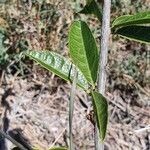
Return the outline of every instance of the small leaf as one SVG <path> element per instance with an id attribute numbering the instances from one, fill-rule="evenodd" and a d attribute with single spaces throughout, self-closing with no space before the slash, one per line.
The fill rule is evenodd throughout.
<path id="1" fill-rule="evenodd" d="M 67 148 L 61 147 L 55 147 L 53 148 L 48 149 L 50 150 L 69 150 Z"/>
<path id="2" fill-rule="evenodd" d="M 101 23 L 102 17 L 102 13 L 100 8 L 96 2 L 95 0 L 89 0 L 91 1 L 87 1 L 87 3 L 84 7 L 79 13 L 86 14 L 92 14 L 96 16 L 99 20 Z"/>
<path id="3" fill-rule="evenodd" d="M 69 48 L 71 57 L 74 63 L 80 70 L 83 74 L 89 83 L 90 83 L 94 88 L 97 77 L 98 63 L 99 56 L 98 53 L 98 51 L 95 40 L 90 30 L 85 22 L 81 21 L 75 21 L 71 26 L 69 34 Z"/>
<path id="4" fill-rule="evenodd" d="M 112 28 L 114 28 L 130 25 L 145 24 L 146 24 L 150 23 L 150 11 L 146 12 L 138 13 L 134 15 L 127 15 L 121 16 L 114 20 L 113 25 L 112 23 Z"/>
<path id="5" fill-rule="evenodd" d="M 150 43 L 150 26 L 125 26 L 127 27 L 123 27 L 117 30 L 115 33 L 125 38 L 136 41 L 144 43 Z"/>
<path id="6" fill-rule="evenodd" d="M 29 51 L 25 54 L 37 62 L 42 66 L 48 70 L 51 71 L 63 79 L 67 81 L 72 81 L 73 79 L 75 68 L 75 66 L 69 61 L 64 57 L 56 53 L 48 51 Z M 77 81 L 77 85 L 86 90 L 88 89 L 88 85 L 87 81 L 81 72 L 77 68 L 78 74 Z"/>
<path id="7" fill-rule="evenodd" d="M 88 4 L 92 2 L 93 1 L 95 0 L 86 0 L 86 4 Z"/>
<path id="8" fill-rule="evenodd" d="M 92 93 L 93 101 L 94 111 L 96 115 L 97 124 L 98 126 L 100 137 L 101 140 L 104 141 L 106 135 L 108 120 L 108 106 L 106 98 L 99 93 L 94 91 Z"/>

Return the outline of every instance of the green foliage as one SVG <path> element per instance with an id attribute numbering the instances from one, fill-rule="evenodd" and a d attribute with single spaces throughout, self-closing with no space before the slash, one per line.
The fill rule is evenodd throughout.
<path id="1" fill-rule="evenodd" d="M 69 48 L 71 57 L 75 65 L 78 66 L 78 67 L 84 75 L 88 82 L 94 87 L 97 79 L 98 61 L 99 57 L 98 55 L 98 51 L 95 40 L 89 28 L 85 22 L 81 21 L 75 21 L 71 26 L 69 34 Z"/>
<path id="2" fill-rule="evenodd" d="M 72 59 L 73 63 L 72 63 L 65 58 L 60 55 L 53 52 L 45 51 L 30 51 L 25 54 L 37 62 L 42 66 L 50 71 L 51 71 L 63 79 L 68 81 L 72 81 L 74 76 L 74 72 L 77 68 L 78 74 L 77 81 L 77 85 L 84 89 L 84 90 L 88 90 L 90 84 L 94 89 L 97 78 L 98 68 L 99 56 L 98 51 L 95 40 L 88 26 L 85 22 L 81 21 L 76 21 L 70 26 L 69 39 L 69 45 L 70 55 Z M 150 23 L 150 12 L 143 12 L 145 13 L 140 13 L 133 15 L 125 15 L 118 18 L 114 21 L 112 25 L 113 33 L 129 39 L 147 43 L 150 43 L 150 27 L 145 25 Z M 90 91 L 91 93 L 93 105 L 94 112 L 96 117 L 96 121 L 98 126 L 101 141 L 105 141 L 104 140 L 106 136 L 108 120 L 108 105 L 107 101 L 105 97 L 99 93 L 95 91 Z M 86 0 L 86 6 L 79 12 L 85 14 L 95 14 L 101 22 L 102 16 L 101 10 L 95 0 Z M 52 148 L 49 150 L 66 150 L 66 148 L 59 148 Z"/>
<path id="3" fill-rule="evenodd" d="M 150 26 L 127 26 L 123 27 L 117 30 L 115 33 L 121 36 L 131 40 L 138 41 L 142 43 L 150 43 Z"/>
<path id="4" fill-rule="evenodd" d="M 107 129 L 108 115 L 108 106 L 106 98 L 104 96 L 97 92 L 93 91 L 92 93 L 93 103 L 94 110 L 96 117 L 98 127 L 100 134 L 100 138 L 103 142 L 104 141 L 106 134 Z"/>
<path id="5" fill-rule="evenodd" d="M 86 14 L 92 14 L 96 16 L 99 20 L 101 23 L 102 18 L 102 14 L 101 10 L 99 6 L 95 0 L 87 0 L 87 4 L 85 6 L 79 13 Z"/>
<path id="6" fill-rule="evenodd" d="M 144 43 L 150 43 L 150 26 L 143 26 L 146 24 L 150 24 L 150 12 L 148 11 L 149 12 L 144 12 L 133 15 L 126 15 L 119 17 L 113 21 L 112 27 L 113 31 L 115 29 L 117 30 L 113 33 L 116 34 L 117 34 L 128 39 L 135 40 L 133 41 L 138 41 Z"/>
<path id="7" fill-rule="evenodd" d="M 78 70 L 77 84 L 84 89 L 88 90 L 88 81 L 94 88 L 97 77 L 98 63 L 99 56 L 98 58 L 98 50 L 96 44 L 96 43 L 92 34 L 86 23 L 82 21 L 75 21 L 72 25 L 69 34 L 69 42 L 70 54 L 75 64 L 79 69 L 75 68 Z M 68 81 L 73 80 L 75 66 L 65 58 L 60 55 L 53 52 L 45 51 L 29 51 L 25 54 L 36 61 L 45 68 L 51 71 L 62 78 Z M 108 116 L 107 103 L 106 99 L 100 94 L 96 92 L 92 92 L 93 101 L 94 109 L 96 116 L 98 124 L 98 127 L 100 131 L 100 137 L 103 142 L 106 133 Z"/>
<path id="8" fill-rule="evenodd" d="M 150 12 L 141 12 L 143 13 L 138 13 L 134 15 L 125 15 L 117 18 L 117 20 L 116 18 L 112 24 L 112 28 L 124 27 L 125 26 L 131 25 L 144 24 L 149 24 L 150 22 Z"/>
<path id="9" fill-rule="evenodd" d="M 67 81 L 72 81 L 73 79 L 75 68 L 75 67 L 72 63 L 62 56 L 56 53 L 48 51 L 29 51 L 25 54 L 37 62 L 42 66 L 48 70 L 51 71 L 63 79 Z M 88 84 L 82 73 L 76 68 L 78 72 L 77 82 L 78 83 L 76 84 L 85 90 L 89 89 L 88 88 Z"/>

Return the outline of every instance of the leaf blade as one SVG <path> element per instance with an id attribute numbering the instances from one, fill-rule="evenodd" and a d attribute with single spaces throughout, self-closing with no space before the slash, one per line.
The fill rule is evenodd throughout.
<path id="1" fill-rule="evenodd" d="M 98 61 L 99 58 L 98 51 L 95 40 L 90 30 L 85 22 L 81 21 L 75 21 L 71 26 L 69 34 L 69 47 L 70 55 L 74 63 L 80 70 L 83 74 L 89 83 L 93 86 L 95 86 L 96 79 L 97 79 Z"/>
<path id="2" fill-rule="evenodd" d="M 112 24 L 112 28 L 116 28 L 125 26 L 130 25 L 145 24 L 149 24 L 150 22 L 150 11 L 146 12 L 138 13 L 134 15 L 127 15 L 121 16 L 114 20 Z"/>
<path id="3" fill-rule="evenodd" d="M 119 29 L 114 33 L 117 34 L 121 36 L 130 40 L 133 40 L 138 42 L 150 44 L 150 26 L 125 26 L 127 27 L 123 27 Z"/>
<path id="4" fill-rule="evenodd" d="M 75 68 L 75 66 L 68 60 L 64 57 L 54 52 L 46 51 L 29 51 L 26 53 L 24 53 L 32 59 L 34 60 L 42 66 L 48 70 L 51 71 L 63 79 L 67 81 L 72 81 L 73 79 Z M 81 87 L 82 89 L 87 90 L 88 88 L 88 84 L 85 78 L 81 72 L 80 72 L 78 68 L 76 68 L 78 72 L 77 83 L 77 85 Z"/>
<path id="5" fill-rule="evenodd" d="M 100 8 L 96 2 L 95 0 L 89 0 L 91 1 L 87 1 L 87 3 L 81 11 L 79 11 L 79 13 L 84 14 L 92 14 L 96 16 L 101 23 L 102 17 L 102 12 Z"/>
<path id="6" fill-rule="evenodd" d="M 104 140 L 106 135 L 108 120 L 108 106 L 107 101 L 105 97 L 99 93 L 94 91 L 92 91 L 93 104 L 95 115 L 96 113 L 96 119 L 99 131 L 100 138 L 103 143 Z"/>

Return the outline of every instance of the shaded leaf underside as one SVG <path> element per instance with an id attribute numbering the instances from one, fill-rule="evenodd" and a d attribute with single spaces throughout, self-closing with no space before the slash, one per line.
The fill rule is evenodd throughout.
<path id="1" fill-rule="evenodd" d="M 150 26 L 125 26 L 127 27 L 123 27 L 117 30 L 116 33 L 117 34 L 128 39 L 134 40 L 140 42 L 146 43 L 150 43 Z"/>

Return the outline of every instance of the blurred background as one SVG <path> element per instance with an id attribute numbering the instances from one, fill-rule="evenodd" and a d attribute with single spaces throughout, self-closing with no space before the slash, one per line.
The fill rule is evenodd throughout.
<path id="1" fill-rule="evenodd" d="M 37 147 L 43 150 L 55 145 L 60 146 L 68 146 L 68 140 L 67 130 L 68 126 L 68 101 L 70 88 L 70 84 L 62 80 L 58 77 L 42 68 L 34 62 L 23 56 L 21 53 L 29 49 L 39 51 L 44 50 L 54 51 L 68 58 L 68 30 L 71 24 L 74 19 L 81 19 L 87 22 L 97 41 L 99 47 L 101 31 L 101 26 L 98 20 L 92 16 L 80 15 L 76 13 L 86 4 L 84 0 L 24 0 L 0 0 L 0 99 L 1 131 L 2 129 L 19 142 L 29 149 L 32 147 Z M 144 128 L 150 127 L 150 46 L 148 45 L 130 41 L 119 37 L 111 35 L 108 63 L 107 78 L 107 87 L 106 94 L 109 104 L 109 122 L 108 131 L 105 144 L 106 150 L 150 150 L 150 129 L 140 130 Z M 73 126 L 73 134 L 76 150 L 94 150 L 93 130 L 93 126 L 87 118 L 87 115 L 91 107 L 91 103 L 87 98 L 85 92 L 78 88 L 75 100 L 75 106 Z M 118 16 L 126 14 L 133 14 L 144 11 L 148 11 L 150 7 L 150 0 L 112 0 L 111 22 Z M 11 149 L 15 146 L 7 141 L 7 147 Z"/>

